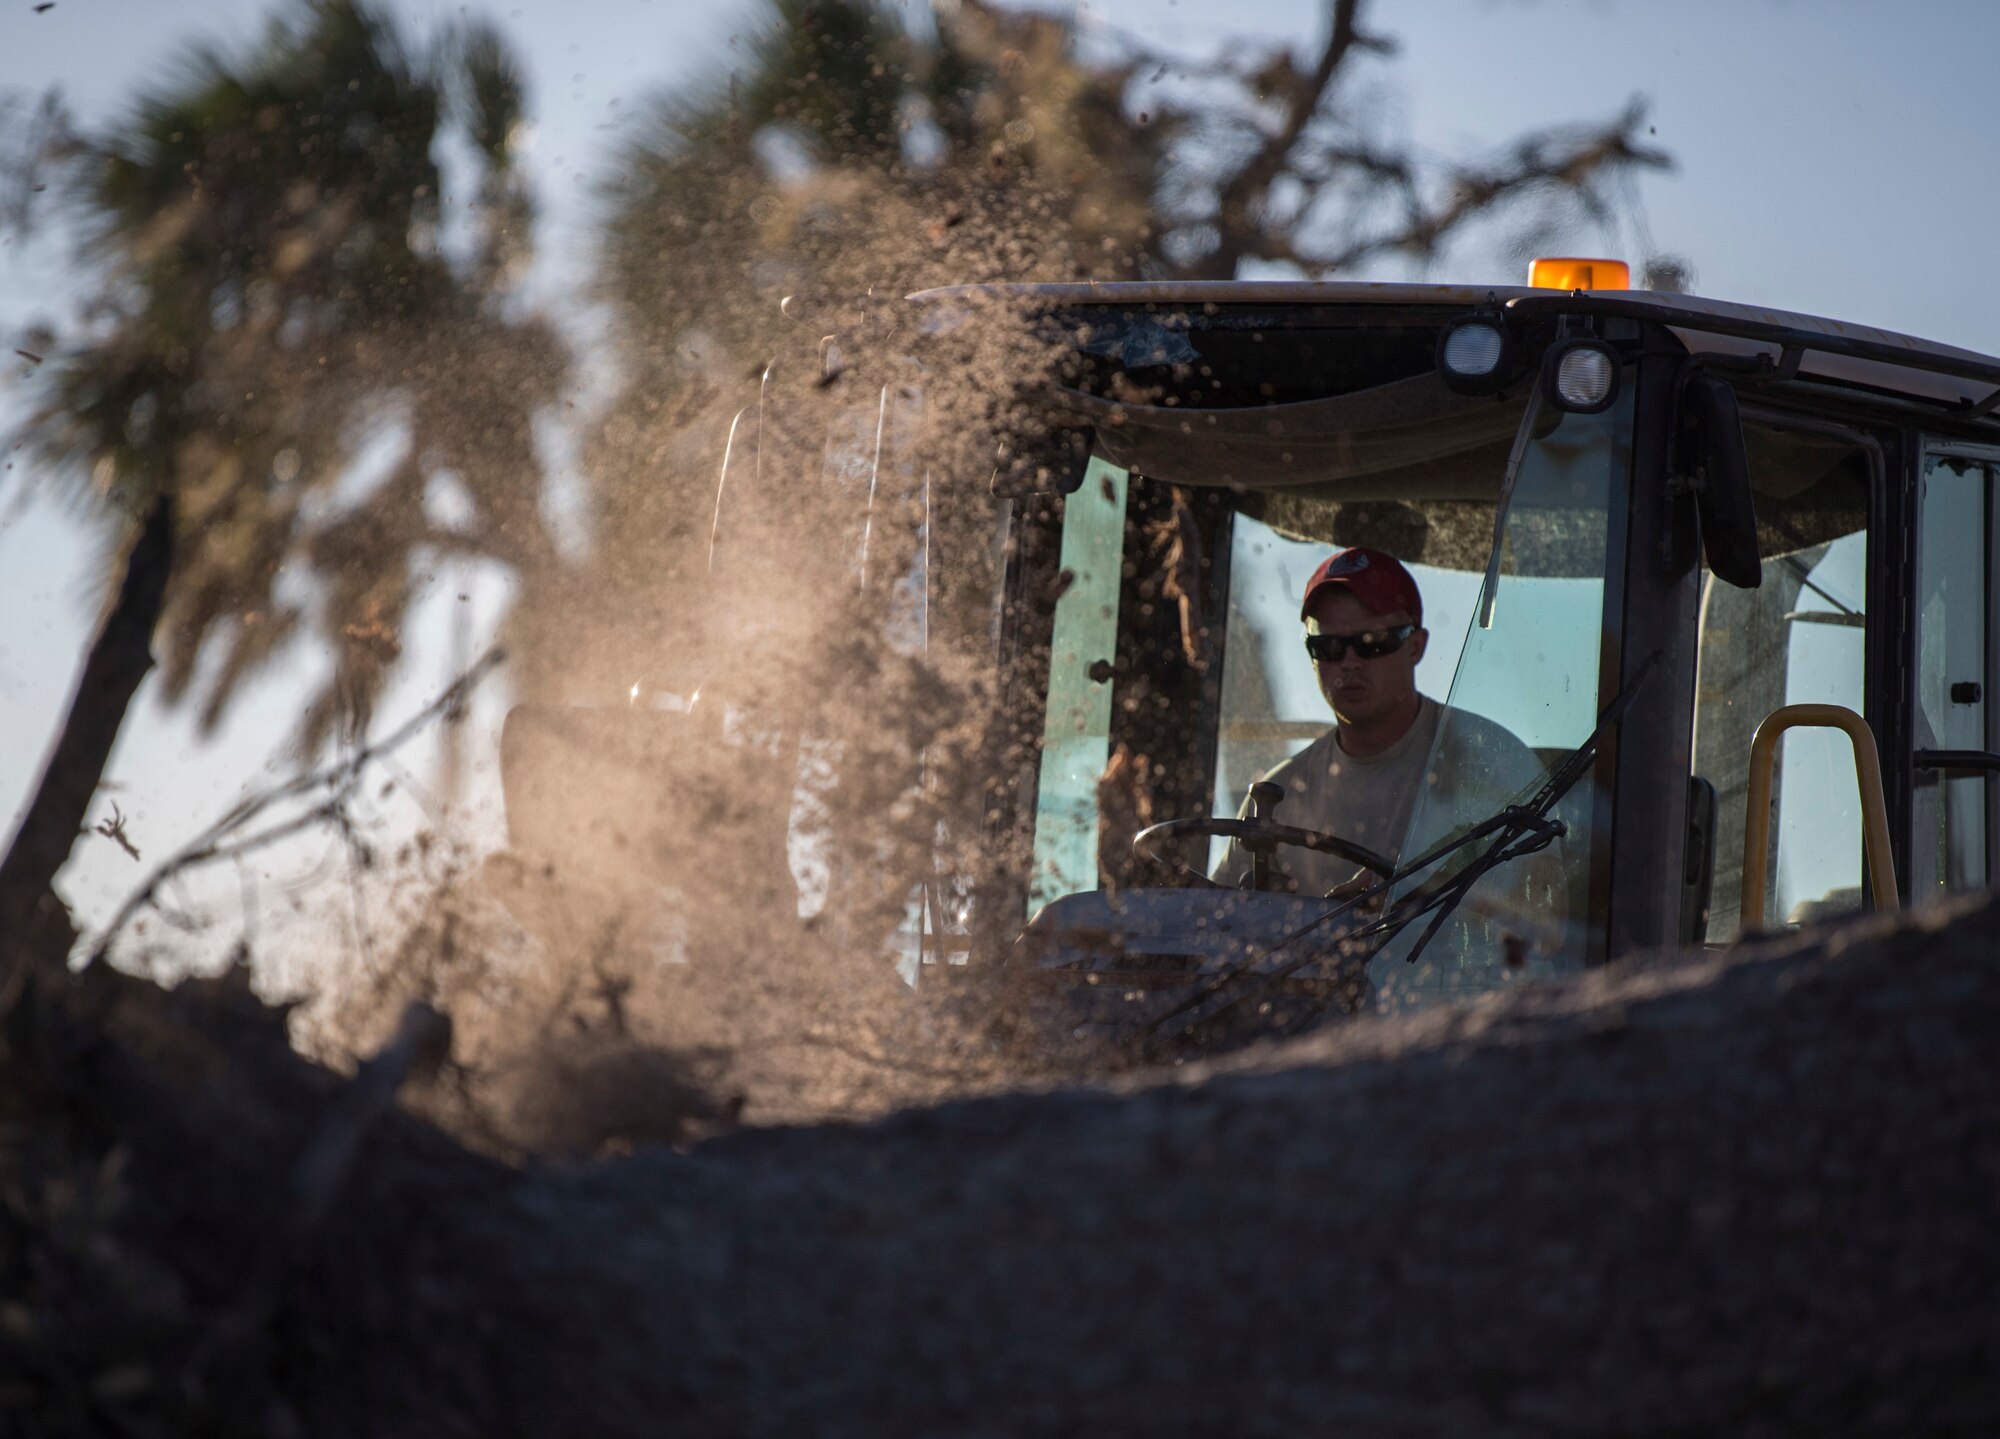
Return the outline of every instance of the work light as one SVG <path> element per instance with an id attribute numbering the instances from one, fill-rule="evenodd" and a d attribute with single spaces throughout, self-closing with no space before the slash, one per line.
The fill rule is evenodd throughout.
<path id="1" fill-rule="evenodd" d="M 1545 355 L 1542 374 L 1545 397 L 1558 408 L 1571 413 L 1598 413 L 1609 407 L 1618 393 L 1619 361 L 1615 351 L 1599 339 L 1578 337 L 1557 342 Z"/>
<path id="2" fill-rule="evenodd" d="M 1504 322 L 1488 314 L 1474 314 L 1450 322 L 1440 334 L 1437 352 L 1437 366 L 1448 387 L 1458 393 L 1471 394 L 1491 393 L 1503 387 L 1514 374 L 1514 347 L 1511 334 Z"/>

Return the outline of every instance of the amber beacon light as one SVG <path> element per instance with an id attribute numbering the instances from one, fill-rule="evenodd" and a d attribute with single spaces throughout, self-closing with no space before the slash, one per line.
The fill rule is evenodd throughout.
<path id="1" fill-rule="evenodd" d="M 1530 287 L 1571 291 L 1580 290 L 1624 290 L 1630 288 L 1630 268 L 1625 261 L 1597 258 L 1563 257 L 1544 257 L 1531 260 L 1529 280 Z"/>

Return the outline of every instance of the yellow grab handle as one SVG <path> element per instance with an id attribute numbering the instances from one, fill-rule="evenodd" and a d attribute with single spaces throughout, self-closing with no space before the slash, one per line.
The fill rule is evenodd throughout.
<path id="1" fill-rule="evenodd" d="M 1901 907 L 1892 858 L 1878 751 L 1873 734 L 1861 715 L 1844 706 L 1825 704 L 1797 704 L 1777 708 L 1758 725 L 1751 746 L 1740 909 L 1742 930 L 1763 929 L 1765 918 L 1771 784 L 1778 738 L 1788 729 L 1804 727 L 1838 728 L 1846 733 L 1853 747 L 1862 812 L 1864 847 L 1876 908 L 1889 911 Z"/>

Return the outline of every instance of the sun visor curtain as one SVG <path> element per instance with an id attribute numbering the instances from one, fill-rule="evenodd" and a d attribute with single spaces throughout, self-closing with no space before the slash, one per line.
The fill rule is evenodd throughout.
<path id="1" fill-rule="evenodd" d="M 1463 466 L 1444 463 L 1471 452 L 1508 444 L 1520 422 L 1526 395 L 1502 399 L 1453 395 L 1433 373 L 1425 374 L 1346 395 L 1252 408 L 1208 410 L 1122 403 L 1067 389 L 1058 392 L 1058 406 L 1095 427 L 1097 452 L 1120 467 L 1177 485 L 1274 489 L 1395 477 L 1393 492 L 1397 498 L 1480 498 L 1463 492 Z M 1426 466 L 1437 467 L 1437 493 L 1426 494 L 1423 477 Z"/>

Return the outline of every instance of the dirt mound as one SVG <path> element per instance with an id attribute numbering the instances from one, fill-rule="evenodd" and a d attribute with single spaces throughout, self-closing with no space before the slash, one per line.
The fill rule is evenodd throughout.
<path id="1" fill-rule="evenodd" d="M 1219 1063 L 1097 1087 L 973 1100 L 864 1125 L 737 1132 L 684 1153 L 652 1148 L 611 1164 L 511 1167 L 470 1155 L 409 1117 L 365 1103 L 393 1074 L 377 1065 L 346 1081 L 292 1057 L 276 1018 L 227 985 L 163 992 L 107 974 L 28 989 L 8 1015 L 0 1088 L 5 1425 L 16 1432 L 537 1433 L 1835 1433 L 1990 1432 L 2000 1419 L 2000 1333 L 1991 1321 L 2000 1263 L 2000 970 L 1993 965 L 2000 901 L 1984 897 L 1942 915 L 1863 925 L 1714 959 L 1654 962 L 1409 1020 L 1366 1022 Z"/>

